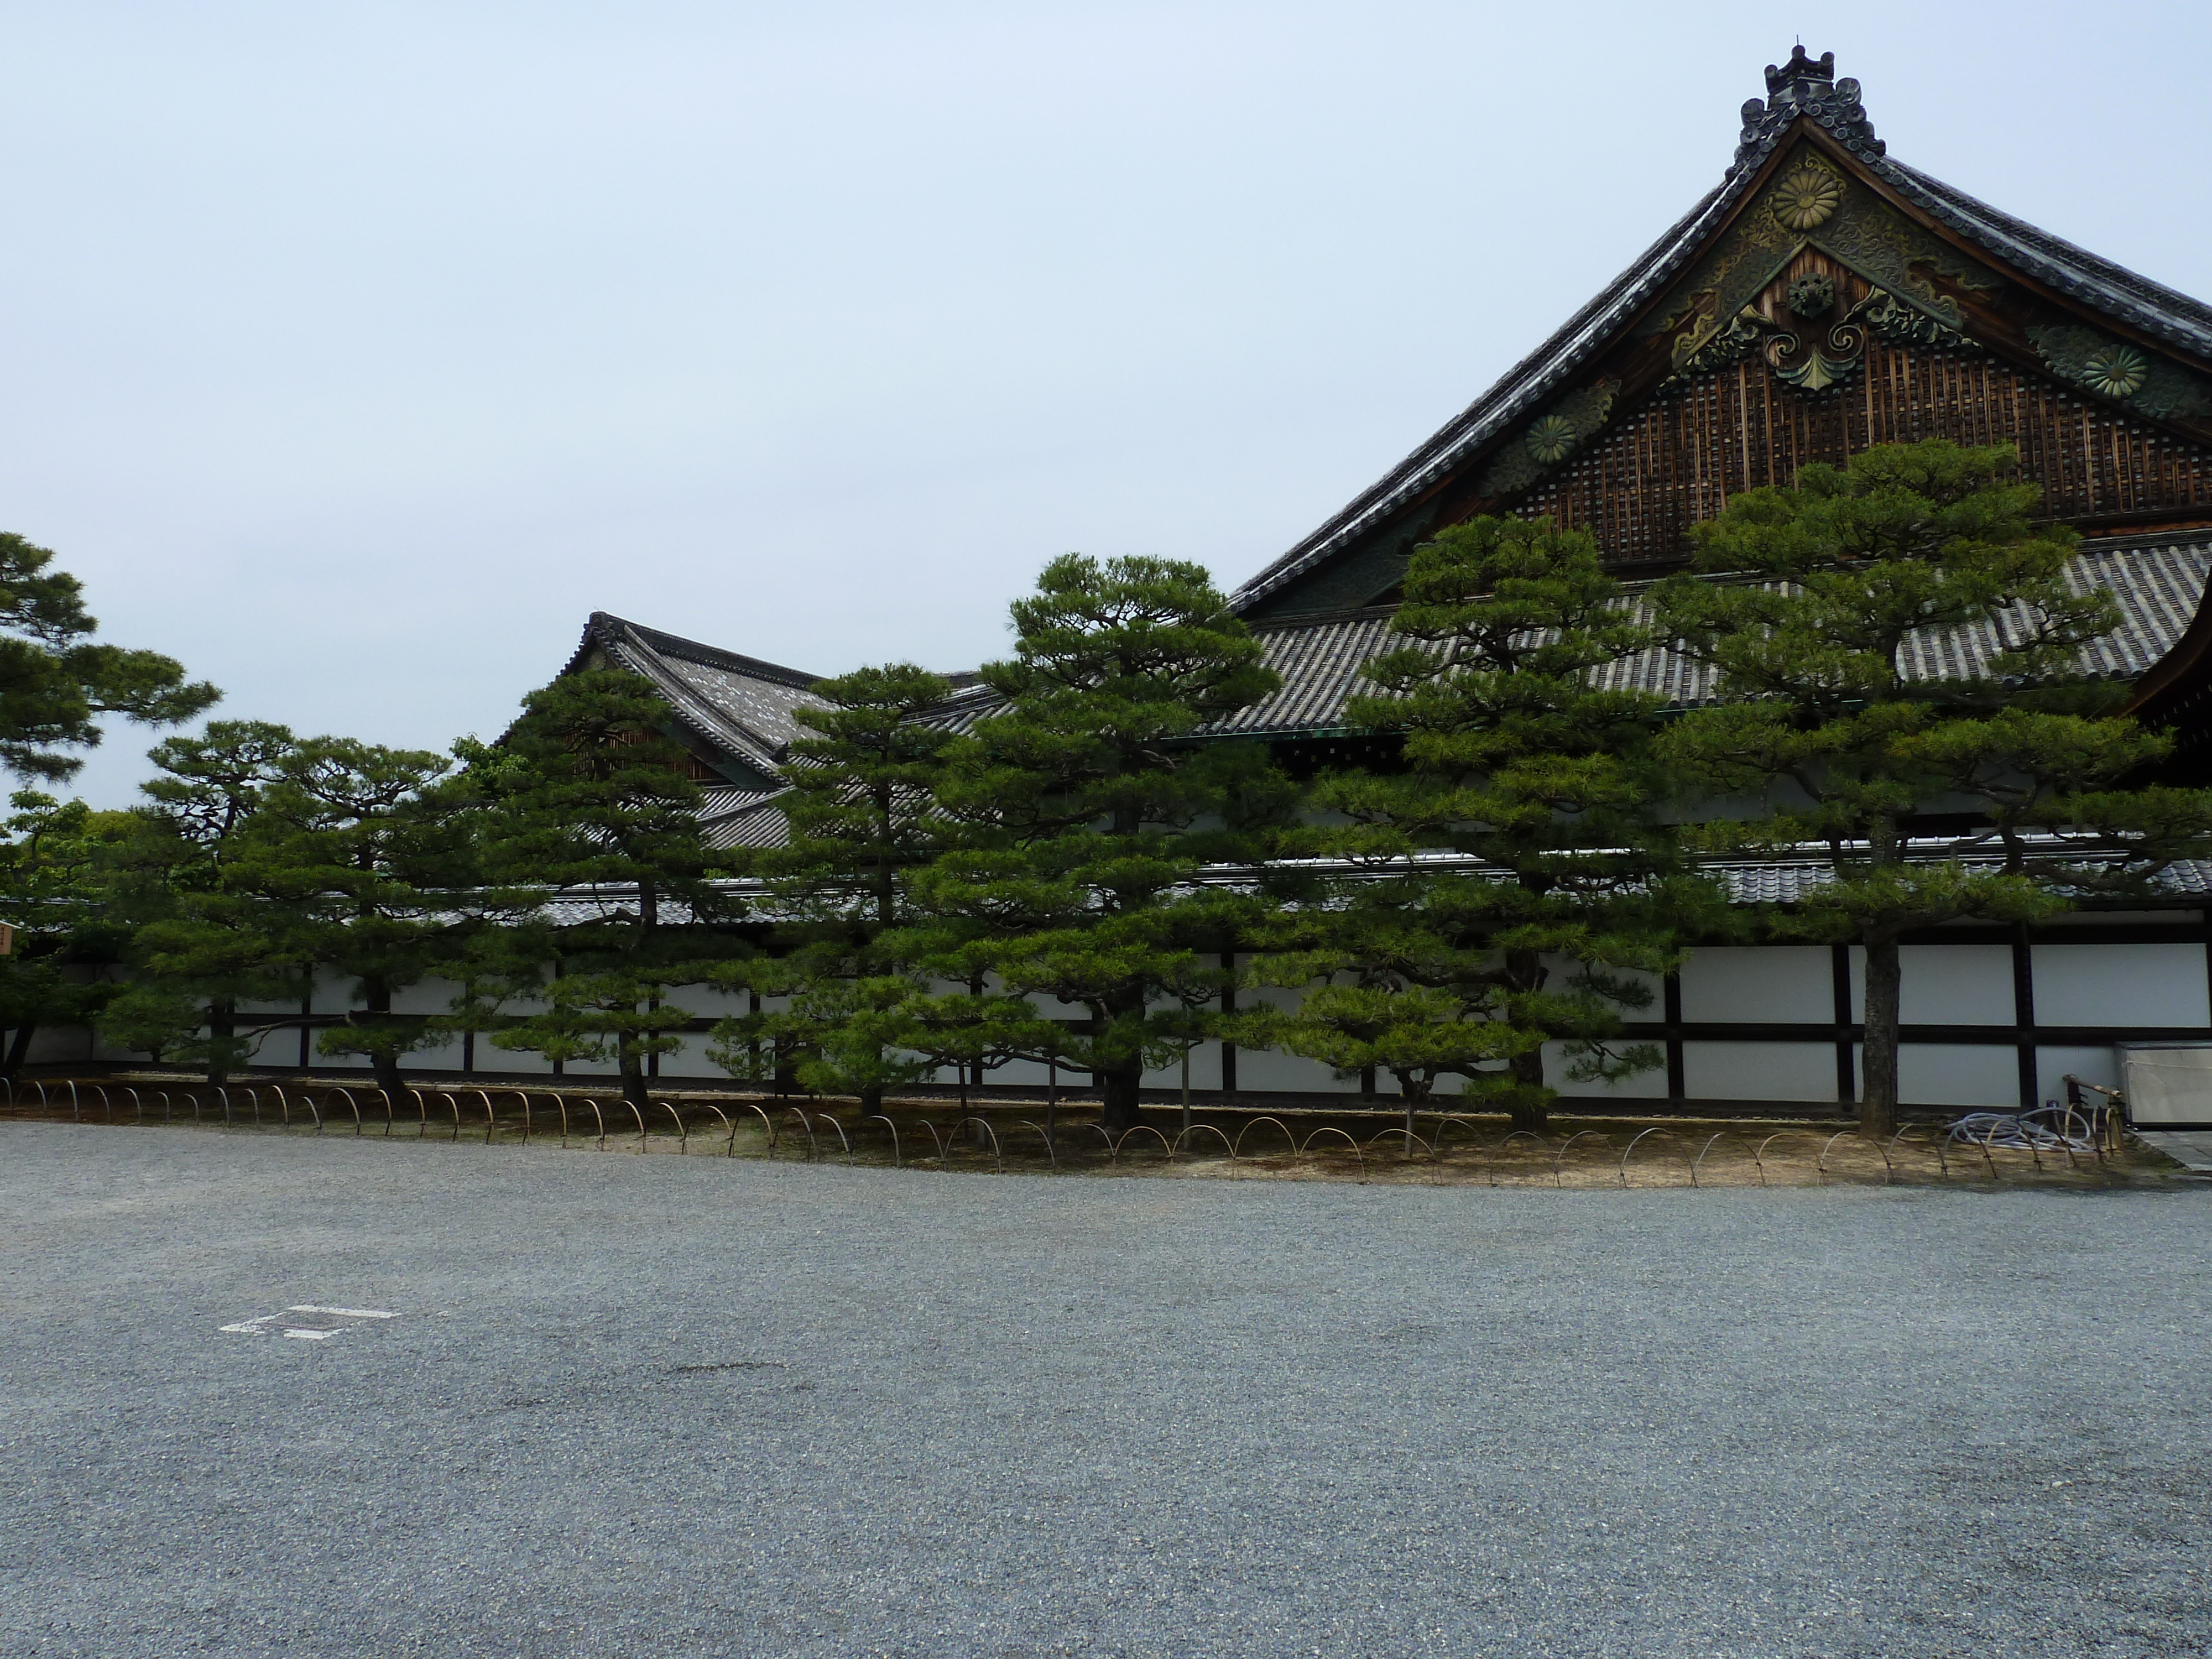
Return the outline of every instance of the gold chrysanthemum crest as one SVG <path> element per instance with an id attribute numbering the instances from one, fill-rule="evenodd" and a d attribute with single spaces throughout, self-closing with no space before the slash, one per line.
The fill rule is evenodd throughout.
<path id="1" fill-rule="evenodd" d="M 2081 364 L 2081 380 L 2092 389 L 2109 397 L 2124 398 L 2141 390 L 2148 375 L 2148 361 L 2142 352 L 2129 345 L 2115 343 L 2093 352 Z"/>
<path id="2" fill-rule="evenodd" d="M 1533 422 L 1525 434 L 1524 441 L 1528 453 L 1539 462 L 1548 465 L 1562 459 L 1576 447 L 1579 435 L 1573 422 L 1562 415 L 1552 414 L 1544 416 Z"/>
<path id="3" fill-rule="evenodd" d="M 1770 210 L 1778 223 L 1786 229 L 1802 234 L 1825 223 L 1841 203 L 1844 183 L 1830 168 L 1809 160 L 1798 162 L 1777 182 L 1770 199 Z"/>

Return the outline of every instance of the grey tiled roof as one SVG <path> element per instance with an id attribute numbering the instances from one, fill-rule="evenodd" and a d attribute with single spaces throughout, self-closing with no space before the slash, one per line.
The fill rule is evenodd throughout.
<path id="1" fill-rule="evenodd" d="M 680 720 L 710 742 L 773 777 L 789 744 L 802 732 L 792 715 L 798 707 L 819 703 L 806 689 L 821 677 L 648 629 L 604 612 L 594 612 L 586 632 L 584 651 L 597 644 L 618 661 L 655 683 Z"/>
<path id="2" fill-rule="evenodd" d="M 2123 616 L 2118 629 L 2082 652 L 2082 670 L 2097 678 L 2137 679 L 2174 646 L 2196 614 L 2212 573 L 2212 534 L 2195 538 L 2138 538 L 2087 543 L 2068 568 L 2069 584 L 2078 592 L 2100 587 L 2112 594 Z M 1224 734 L 1320 734 L 1347 729 L 1346 703 L 1373 690 L 1360 672 L 1366 663 L 1402 642 L 1389 631 L 1390 607 L 1376 607 L 1257 625 L 1269 662 L 1286 682 L 1272 696 L 1209 730 Z M 1609 689 L 1637 689 L 1664 696 L 1671 707 L 1693 707 L 1714 701 L 1711 672 L 1664 648 L 1639 653 L 1599 672 L 1596 683 Z M 1907 649 L 1908 672 L 1915 678 L 1964 678 L 1979 672 L 2000 644 L 1993 628 L 1979 624 L 1958 635 L 1915 638 Z"/>
<path id="3" fill-rule="evenodd" d="M 1316 735 L 1345 728 L 1346 703 L 1355 696 L 1376 695 L 1377 688 L 1363 678 L 1362 670 L 1370 660 L 1409 643 L 1389 629 L 1396 608 L 1385 606 L 1318 615 L 1255 630 L 1264 644 L 1265 661 L 1285 682 L 1278 692 L 1207 728 L 1220 735 L 1254 736 L 1283 734 Z"/>
<path id="4" fill-rule="evenodd" d="M 1244 610 L 1332 558 L 1429 489 L 1562 386 L 1683 270 L 1742 198 L 1754 177 L 1801 118 L 1819 125 L 1899 193 L 1998 259 L 2087 306 L 2203 358 L 2212 359 L 2212 307 L 2045 233 L 1916 169 L 1890 160 L 1866 119 L 1855 81 L 1823 79 L 1832 66 L 1813 64 L 1801 53 L 1784 71 L 1769 70 L 1769 99 L 1745 104 L 1741 142 L 1723 180 L 1567 323 L 1380 480 L 1237 590 L 1232 603 Z"/>
<path id="5" fill-rule="evenodd" d="M 1283 678 L 1282 687 L 1262 701 L 1204 729 L 1206 735 L 1249 737 L 1320 736 L 1351 730 L 1346 705 L 1373 690 L 1361 672 L 1366 664 L 1403 642 L 1390 631 L 1391 606 L 1289 617 L 1256 625 L 1266 662 Z M 2188 538 L 2137 537 L 2086 543 L 2069 569 L 2069 582 L 2078 592 L 2100 587 L 2112 595 L 2123 617 L 2118 629 L 2082 653 L 2082 668 L 2094 677 L 2124 681 L 2137 679 L 2173 647 L 2195 616 L 2212 577 L 2212 532 Z M 772 777 L 780 775 L 784 747 L 798 731 L 787 714 L 807 699 L 802 675 L 621 623 L 619 655 L 662 685 L 679 714 L 712 741 L 728 744 Z M 708 788 L 701 813 L 709 844 L 720 850 L 780 846 L 787 836 L 780 790 L 729 787 Z M 1653 691 L 1677 708 L 1712 701 L 1711 675 L 1670 651 L 1655 649 L 1601 671 L 1599 684 Z M 1918 678 L 1957 678 L 1977 673 L 1999 644 L 1994 629 L 1982 624 L 1955 636 L 1917 639 L 1909 651 L 1910 672 Z M 957 692 L 928 718 L 962 731 L 1001 706 L 997 693 L 973 685 Z M 702 685 L 716 687 L 732 702 L 741 698 L 755 719 L 742 723 L 720 720 Z M 772 749 L 758 727 L 772 725 L 779 738 Z M 620 619 L 594 617 L 595 631 Z"/>
<path id="6" fill-rule="evenodd" d="M 780 789 L 768 792 L 733 792 L 745 794 L 743 804 L 726 811 L 702 814 L 702 826 L 707 844 L 717 850 L 781 847 L 788 839 L 782 799 L 790 791 Z"/>
<path id="7" fill-rule="evenodd" d="M 2131 681 L 2142 676 L 2174 646 L 2197 611 L 2212 568 L 2212 538 L 2200 539 L 2143 538 L 2086 544 L 2066 569 L 2068 586 L 2079 594 L 2101 588 L 2112 595 L 2123 619 L 2117 629 L 2081 653 L 2080 669 L 2093 678 Z M 1697 707 L 1717 700 L 1713 673 L 1667 648 L 1626 658 L 1595 676 L 1601 687 L 1639 690 L 1662 696 L 1674 708 Z M 1995 627 L 1979 623 L 1954 634 L 1919 633 L 1907 641 L 1904 672 L 1914 681 L 1978 678 L 2003 644 Z"/>
<path id="8" fill-rule="evenodd" d="M 1790 904 L 1801 902 L 1835 879 L 1832 869 L 1823 861 L 1785 859 L 1769 861 L 1733 861 L 1706 866 L 1707 872 L 1719 878 L 1726 888 L 1731 904 Z M 2160 897 L 2172 901 L 2201 899 L 2212 893 L 2212 860 L 2179 860 L 2155 877 L 2152 884 Z M 1945 862 L 1996 872 L 2002 862 L 1996 854 L 1950 857 L 1932 854 L 1920 862 Z"/>

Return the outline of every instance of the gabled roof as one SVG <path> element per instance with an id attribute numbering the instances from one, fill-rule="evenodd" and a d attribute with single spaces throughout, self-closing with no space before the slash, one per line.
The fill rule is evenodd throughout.
<path id="1" fill-rule="evenodd" d="M 718 750 L 744 763 L 769 779 L 775 777 L 790 744 L 802 733 L 793 714 L 798 707 L 819 704 L 808 689 L 822 677 L 700 643 L 637 624 L 605 612 L 593 612 L 570 668 L 580 665 L 596 649 L 653 682 L 665 697 L 677 720 Z"/>
<path id="2" fill-rule="evenodd" d="M 1655 305 L 1763 185 L 1790 149 L 1792 135 L 1808 136 L 1845 166 L 1855 167 L 1894 198 L 2017 274 L 2084 311 L 2212 365 L 2212 308 L 2027 224 L 1918 171 L 1889 159 L 1865 113 L 1856 81 L 1834 78 L 1832 52 L 1813 60 L 1799 46 L 1786 66 L 1766 68 L 1767 98 L 1745 103 L 1738 149 L 1721 182 L 1565 325 L 1382 478 L 1237 590 L 1232 603 L 1247 612 L 1353 549 L 1502 440 L 1547 398 L 1561 392 Z"/>

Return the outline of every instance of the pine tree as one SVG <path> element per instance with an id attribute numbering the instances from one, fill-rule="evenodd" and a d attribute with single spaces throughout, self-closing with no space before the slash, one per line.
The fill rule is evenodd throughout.
<path id="1" fill-rule="evenodd" d="M 945 854 L 920 883 L 939 933 L 937 963 L 988 970 L 995 994 L 1024 1003 L 1040 996 L 1080 1006 L 1089 1018 L 1058 1040 L 1066 1063 L 1094 1073 L 1103 1090 L 1103 1126 L 1116 1135 L 1138 1122 L 1141 1077 L 1148 1066 L 1170 1063 L 1224 986 L 1218 951 L 1255 916 L 1258 899 L 1198 880 L 1208 865 L 1258 857 L 1261 830 L 1287 813 L 1290 795 L 1257 744 L 1195 741 L 1202 727 L 1262 698 L 1280 683 L 1261 660 L 1261 648 L 1199 566 L 1141 556 L 1101 561 L 1070 554 L 1047 566 L 1035 594 L 1014 604 L 1015 657 L 983 668 L 981 678 L 1005 700 L 1002 710 L 977 721 L 959 750 L 945 797 L 988 844 Z M 1042 1024 L 1044 1014 L 1009 1006 L 992 1018 Z"/>
<path id="2" fill-rule="evenodd" d="M 942 853 L 957 826 L 939 810 L 936 790 L 954 734 L 947 726 L 924 719 L 951 690 L 942 678 L 904 664 L 861 670 L 811 687 L 820 705 L 797 708 L 794 720 L 814 734 L 792 743 L 786 775 L 787 844 L 753 855 L 747 872 L 767 880 L 775 922 L 772 955 L 728 965 L 718 977 L 723 987 L 776 999 L 781 1006 L 719 1021 L 708 1054 L 732 1075 L 760 1082 L 788 1076 L 812 1092 L 853 1096 L 871 1113 L 879 1107 L 885 1090 L 931 1076 L 938 1062 L 901 1047 L 908 1004 L 927 985 L 884 945 L 884 937 L 908 922 L 911 874 Z"/>
<path id="3" fill-rule="evenodd" d="M 13 793 L 0 847 L 0 888 L 9 897 L 13 948 L 0 958 L 0 1027 L 10 1033 L 0 1073 L 11 1079 L 20 1074 L 36 1031 L 42 1027 L 90 1024 L 120 988 L 108 975 L 127 950 L 130 932 L 117 915 L 115 882 L 118 849 L 138 828 L 127 812 L 95 812 L 80 800 L 64 801 L 27 788 Z"/>
<path id="4" fill-rule="evenodd" d="M 119 853 L 122 909 L 137 925 L 131 951 L 138 969 L 129 988 L 103 1010 L 100 1026 L 110 1042 L 204 1067 L 215 1085 L 252 1058 L 263 1036 L 293 1017 L 256 1020 L 246 1006 L 277 1001 L 295 1007 L 307 969 L 292 899 L 269 890 L 246 847 L 263 801 L 296 744 L 288 728 L 264 721 L 212 721 L 202 736 L 167 738 L 149 753 L 161 774 L 142 786 L 151 803 L 137 813 L 138 832 Z"/>
<path id="5" fill-rule="evenodd" d="M 495 1044 L 562 1061 L 615 1062 L 626 1100 L 645 1108 L 648 1057 L 678 1051 L 690 1012 L 669 1002 L 672 991 L 708 980 L 736 945 L 711 936 L 729 908 L 710 878 L 716 861 L 696 814 L 701 792 L 684 771 L 689 753 L 664 731 L 670 714 L 648 681 L 625 670 L 594 668 L 564 677 L 525 699 L 525 713 L 498 747 L 464 746 L 481 811 L 472 818 L 487 878 L 529 892 L 537 920 L 516 924 L 513 935 L 488 944 L 478 964 L 459 970 L 508 1000 L 531 1004 L 492 1035 Z M 554 954 L 554 976 L 495 983 L 520 957 L 542 963 L 541 949 Z M 583 919 L 549 927 L 543 914 L 555 902 L 588 911 Z M 465 1007 L 455 1011 L 459 1024 L 483 1017 Z"/>
<path id="6" fill-rule="evenodd" d="M 56 555 L 17 534 L 0 534 L 0 765 L 27 779 L 58 782 L 74 775 L 84 763 L 69 751 L 96 746 L 106 715 L 158 727 L 190 719 L 220 700 L 215 686 L 186 680 L 183 667 L 165 655 L 96 642 L 97 623 L 86 609 L 79 580 L 52 567 Z M 82 1022 L 103 1011 L 115 988 L 64 970 L 116 951 L 118 910 L 105 890 L 123 870 L 110 845 L 94 857 L 93 842 L 127 839 L 125 821 L 26 792 L 19 796 L 0 883 L 9 919 L 19 930 L 19 952 L 0 960 L 0 1021 L 15 1033 L 3 1066 L 10 1077 L 19 1069 L 39 1025 Z"/>
<path id="7" fill-rule="evenodd" d="M 380 1089 L 394 1102 L 404 1097 L 401 1056 L 447 1041 L 447 1032 L 427 1021 L 394 1016 L 394 995 L 422 981 L 453 956 L 459 928 L 456 896 L 473 886 L 465 794 L 438 787 L 454 763 L 446 756 L 326 737 L 305 739 L 281 758 L 238 849 L 251 884 L 287 902 L 292 954 L 349 977 L 358 1007 L 321 1033 L 317 1047 L 325 1055 L 366 1055 Z"/>
<path id="8" fill-rule="evenodd" d="M 98 623 L 86 611 L 78 579 L 51 567 L 56 555 L 14 533 L 0 533 L 0 763 L 22 777 L 64 781 L 82 769 L 82 758 L 59 751 L 94 746 L 101 740 L 100 717 L 115 714 L 138 723 L 162 726 L 190 719 L 217 702 L 222 695 L 209 683 L 186 681 L 182 665 L 159 653 L 93 642 Z"/>
<path id="9" fill-rule="evenodd" d="M 1717 704 L 1688 713 L 1664 734 L 1663 753 L 1712 794 L 1759 800 L 1759 816 L 1703 823 L 1697 836 L 1705 848 L 1819 857 L 1831 878 L 1771 920 L 1777 935 L 1859 944 L 1866 957 L 1862 1130 L 1880 1134 L 1893 1127 L 1898 1102 L 1900 939 L 1907 933 L 1964 916 L 2025 925 L 2088 890 L 2143 884 L 2212 818 L 2205 798 L 2185 791 L 2110 791 L 2108 787 L 2162 754 L 2164 741 L 2109 714 L 2112 693 L 2085 681 L 2079 653 L 2118 621 L 2109 595 L 2074 591 L 2064 574 L 2077 538 L 2069 529 L 2036 523 L 2039 491 L 2017 477 L 2014 452 L 1933 441 L 1862 451 L 1844 467 L 1805 466 L 1793 488 L 1747 491 L 1697 532 L 1696 575 L 1671 578 L 1656 591 L 1662 629 L 1712 676 Z M 1975 676 L 1911 678 L 1908 647 L 1976 628 L 1990 629 L 2001 646 Z M 1963 834 L 1929 814 L 1961 793 L 1980 798 L 1983 822 Z M 2039 824 L 2069 830 L 2066 857 L 2032 853 L 2027 832 Z M 1990 843 L 2007 850 L 2002 868 L 1981 869 L 1948 858 Z"/>
<path id="10" fill-rule="evenodd" d="M 1314 850 L 1350 866 L 1325 898 L 1287 914 L 1255 970 L 1261 981 L 1291 986 L 1322 980 L 1294 1011 L 1256 1011 L 1238 1022 L 1242 1041 L 1269 1042 L 1351 1073 L 1374 1067 L 1393 1074 L 1411 1113 L 1450 1077 L 1471 1106 L 1507 1111 L 1518 1127 L 1541 1125 L 1558 1091 L 1546 1079 L 1544 1046 L 1560 1042 L 1571 1079 L 1617 1079 L 1660 1063 L 1652 1044 L 1622 1044 L 1621 1012 L 1649 1002 L 1648 978 L 1673 966 L 1685 928 L 1714 925 L 1717 905 L 1709 887 L 1680 876 L 1679 857 L 1655 812 L 1666 783 L 1647 753 L 1660 699 L 1604 684 L 1604 670 L 1651 643 L 1585 534 L 1515 520 L 1484 518 L 1453 528 L 1413 554 L 1394 630 L 1411 642 L 1369 665 L 1381 694 L 1355 702 L 1351 716 L 1376 730 L 1403 732 L 1402 771 L 1328 775 L 1316 785 L 1312 804 L 1343 823 L 1313 837 Z"/>

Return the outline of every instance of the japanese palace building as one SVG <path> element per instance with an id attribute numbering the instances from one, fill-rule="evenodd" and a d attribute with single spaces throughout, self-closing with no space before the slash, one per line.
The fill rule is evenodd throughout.
<path id="1" fill-rule="evenodd" d="M 2014 445 L 2052 516 L 2085 538 L 2071 580 L 2112 593 L 2124 622 L 2084 665 L 2132 689 L 2130 708 L 2181 735 L 2185 765 L 2202 775 L 2212 629 L 2203 603 L 2212 558 L 2212 309 L 2048 234 L 1888 156 L 1850 80 L 1799 49 L 1744 108 L 1735 149 L 1717 185 L 1547 341 L 1386 475 L 1235 592 L 1283 687 L 1218 728 L 1312 761 L 1356 739 L 1344 715 L 1365 662 L 1388 647 L 1394 599 L 1411 549 L 1444 527 L 1480 514 L 1544 514 L 1591 532 L 1624 579 L 1663 574 L 1686 562 L 1686 529 L 1750 487 L 1790 483 L 1802 463 L 1839 460 L 1873 444 L 1934 438 Z M 2212 867 L 2179 866 L 2160 906 L 2124 913 L 2087 909 L 2029 931 L 1956 924 L 1911 938 L 1905 949 L 1903 1097 L 1909 1106 L 2008 1106 L 2056 1096 L 2063 1073 L 2112 1082 L 2118 1042 L 2212 1041 Z M 1664 1042 L 1668 1065 L 1611 1093 L 1689 1106 L 1815 1106 L 1855 1097 L 1856 965 L 1846 947 L 1774 945 L 1699 951 L 1636 1028 Z M 763 844 L 781 836 L 780 770 L 816 674 L 683 639 L 604 613 L 592 616 L 573 665 L 609 659 L 658 685 L 708 792 L 707 819 L 718 845 Z M 1227 1051 L 1200 1055 L 1193 1081 L 1245 1094 L 1356 1091 L 1321 1066 L 1285 1055 Z M 1686 707 L 1709 695 L 1701 676 L 1664 652 L 1620 670 Z M 1768 862 L 1726 871 L 1741 897 L 1784 900 L 1814 869 Z M 1956 672 L 1995 642 L 1957 636 L 1925 644 L 1924 669 Z M 714 1073 L 690 1054 L 662 1062 L 663 1075 Z"/>

